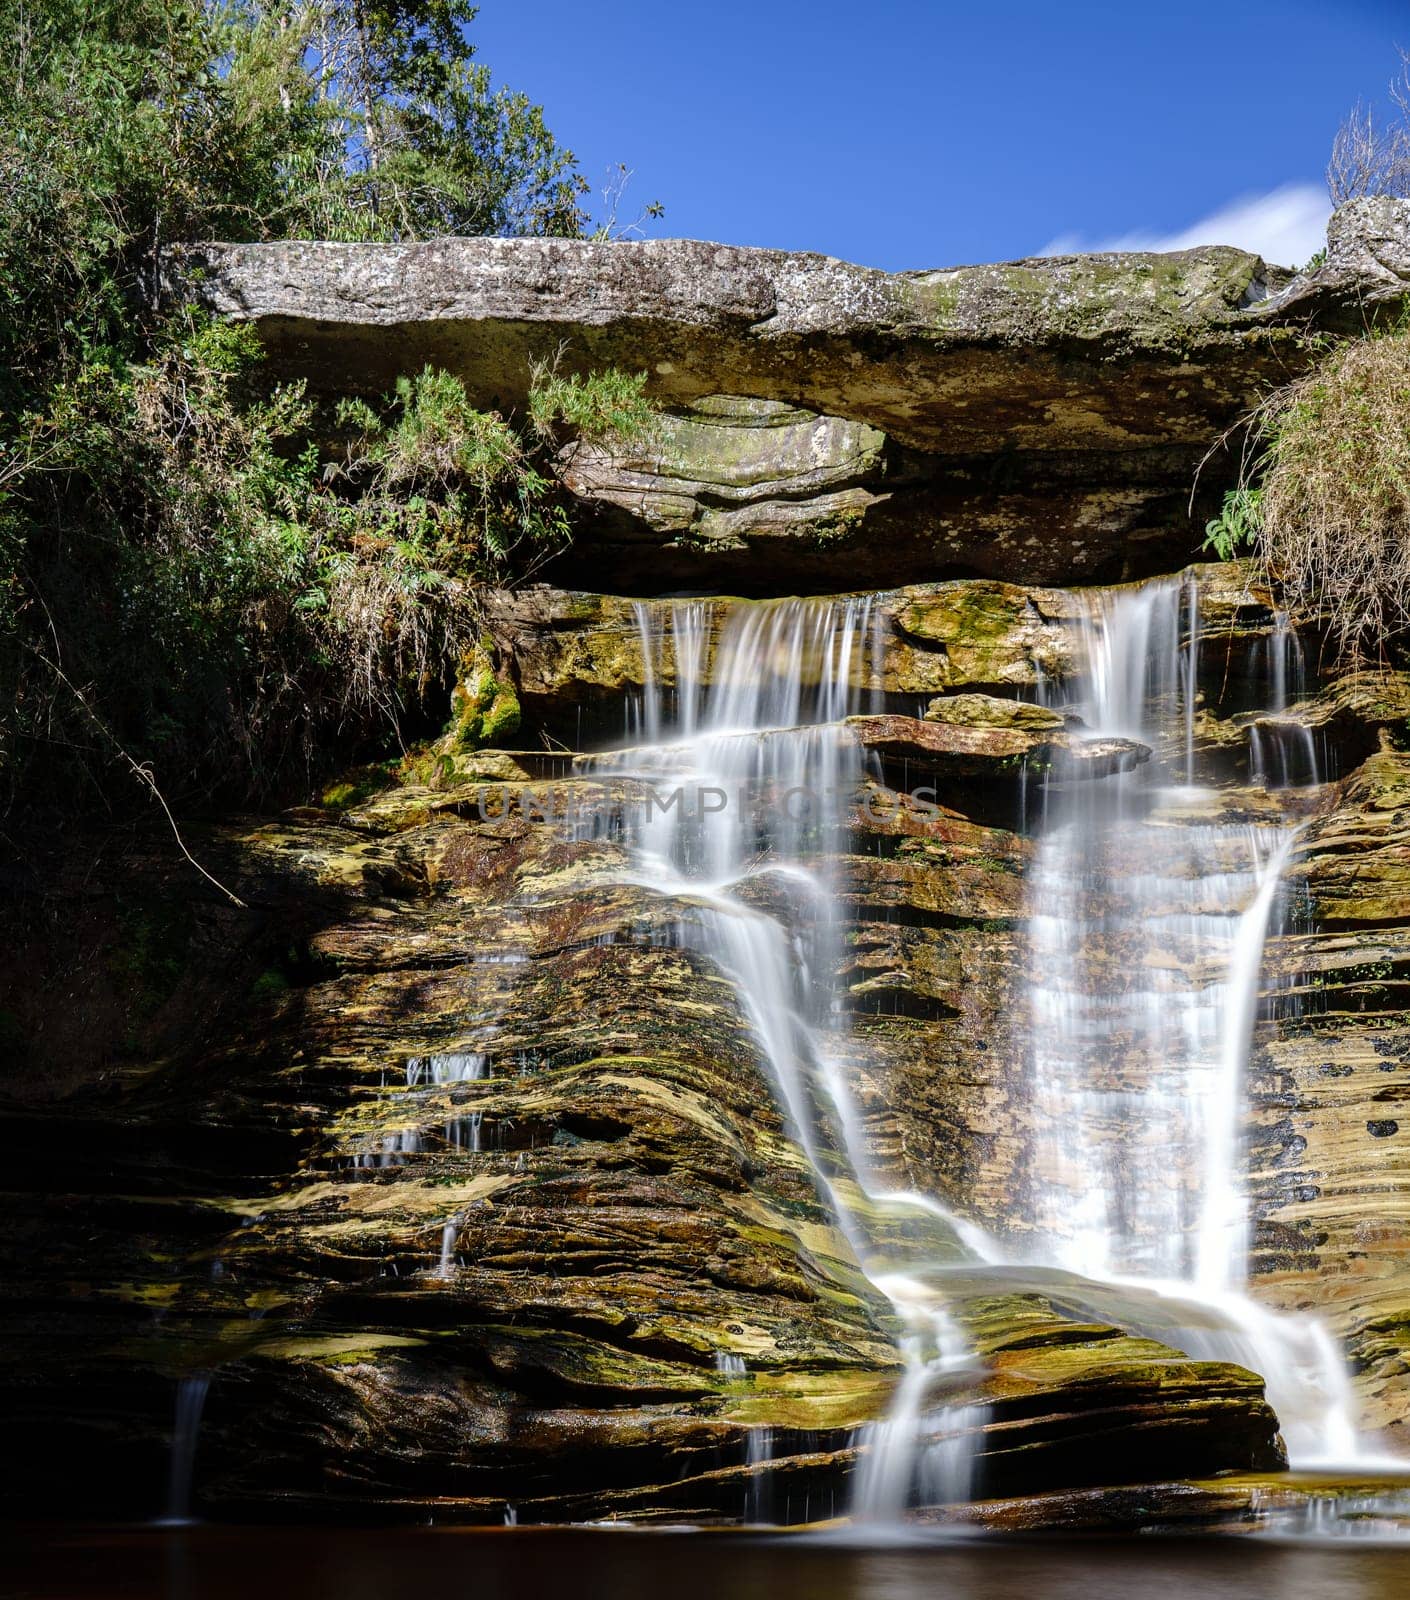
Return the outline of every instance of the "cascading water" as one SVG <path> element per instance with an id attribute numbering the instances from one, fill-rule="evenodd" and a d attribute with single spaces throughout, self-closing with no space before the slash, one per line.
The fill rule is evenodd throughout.
<path id="1" fill-rule="evenodd" d="M 1196 1356 L 1238 1361 L 1262 1373 L 1294 1460 L 1349 1458 L 1357 1449 L 1344 1366 L 1326 1330 L 1311 1319 L 1275 1315 L 1246 1298 L 1248 1227 L 1241 1140 L 1245 1069 L 1256 1017 L 1261 959 L 1294 829 L 1279 817 L 1253 823 L 1226 809 L 1219 793 L 1193 785 L 1198 600 L 1192 582 L 1173 578 L 1099 595 L 1079 628 L 1087 670 L 1084 696 L 1070 708 L 1092 732 L 1136 739 L 1154 751 L 1145 767 L 1069 784 L 1060 768 L 1051 776 L 1030 890 L 1032 1166 L 1028 1220 L 1040 1241 L 1032 1256 L 1092 1279 L 1150 1285 L 1183 1332 L 1162 1335 Z M 1269 641 L 1275 695 L 1285 704 L 1292 644 L 1284 621 Z"/>
<path id="2" fill-rule="evenodd" d="M 190 1521 L 195 1463 L 202 1417 L 210 1382 L 210 1374 L 202 1372 L 188 1375 L 179 1380 L 177 1387 L 168 1480 L 165 1524 L 181 1525 Z"/>
<path id="3" fill-rule="evenodd" d="M 1319 783 L 1320 765 L 1316 737 L 1307 723 L 1289 713 L 1306 692 L 1306 664 L 1301 642 L 1285 612 L 1277 612 L 1273 628 L 1261 649 L 1263 660 L 1254 662 L 1268 682 L 1268 712 L 1249 724 L 1249 766 L 1252 780 L 1272 790 Z"/>
<path id="4" fill-rule="evenodd" d="M 630 810 L 623 827 L 632 850 L 634 881 L 681 904 L 671 938 L 710 956 L 730 977 L 772 1076 L 780 1104 L 826 1199 L 873 1282 L 890 1298 L 906 1328 L 907 1369 L 888 1419 L 867 1432 L 867 1467 L 859 1477 L 855 1510 L 877 1519 L 900 1516 L 920 1486 L 937 1500 L 963 1500 L 968 1488 L 967 1435 L 979 1424 L 976 1416 L 929 1405 L 938 1385 L 957 1381 L 971 1364 L 940 1296 L 921 1276 L 895 1271 L 895 1243 L 883 1268 L 856 1205 L 919 1217 L 930 1235 L 954 1236 L 950 1218 L 933 1201 L 870 1191 L 861 1125 L 830 1044 L 845 1020 L 833 989 L 842 949 L 827 856 L 845 826 L 845 804 L 862 776 L 861 751 L 839 723 L 866 698 L 876 704 L 877 621 L 870 598 L 829 601 L 790 600 L 719 607 L 695 600 L 637 606 L 637 620 L 645 667 L 642 701 L 628 713 L 628 735 L 645 743 L 582 760 L 582 770 L 645 785 L 644 803 Z M 773 1454 L 768 1430 L 754 1429 L 746 1459 L 756 1468 Z M 747 1514 L 758 1521 L 768 1507 L 756 1473 Z"/>
<path id="5" fill-rule="evenodd" d="M 483 1080 L 488 1066 L 488 1055 L 483 1052 L 456 1051 L 409 1058 L 406 1068 L 406 1082 L 409 1090 L 426 1085 L 436 1087 Z M 444 1141 L 449 1148 L 476 1153 L 480 1152 L 482 1116 L 481 1112 L 472 1112 L 468 1116 L 450 1119 L 444 1126 Z M 443 1222 L 438 1262 L 434 1275 L 446 1281 L 453 1276 L 455 1267 L 454 1244 L 463 1220 L 459 1215 L 453 1215 Z"/>
<path id="6" fill-rule="evenodd" d="M 1077 631 L 1087 670 L 1081 699 L 1067 707 L 1093 736 L 1120 736 L 1151 748 L 1148 764 L 1080 781 L 1059 766 L 1046 777 L 1030 885 L 1032 1163 L 1025 1223 L 1032 1257 L 1120 1303 L 1119 1321 L 1206 1359 L 1232 1360 L 1262 1373 L 1294 1459 L 1356 1457 L 1347 1377 L 1333 1340 L 1314 1319 L 1275 1315 L 1244 1295 L 1249 1229 L 1242 1180 L 1243 1079 L 1256 1017 L 1262 949 L 1277 913 L 1279 878 L 1296 830 L 1268 803 L 1229 806 L 1221 792 L 1196 785 L 1198 595 L 1193 579 L 1171 579 L 1098 595 Z M 914 1503 L 955 1504 L 971 1494 L 972 1442 L 986 1423 L 982 1408 L 944 1403 L 976 1370 L 946 1301 L 946 1272 L 961 1256 L 994 1262 L 998 1251 L 981 1232 L 922 1195 L 883 1193 L 870 1166 L 861 1120 L 838 1062 L 845 1017 L 833 985 L 843 952 L 828 861 L 845 828 L 845 802 L 864 774 L 858 747 L 838 724 L 865 699 L 878 704 L 877 607 L 854 601 L 660 602 L 637 606 L 645 688 L 627 714 L 628 747 L 579 760 L 579 771 L 636 790 L 636 803 L 587 825 L 620 833 L 630 848 L 631 880 L 672 904 L 664 939 L 705 953 L 729 976 L 771 1075 L 781 1108 L 860 1263 L 901 1320 L 906 1367 L 887 1418 L 866 1428 L 851 1509 L 859 1519 L 896 1520 Z M 1297 675 L 1296 636 L 1279 624 L 1267 647 L 1279 712 Z M 757 1427 L 747 1442 L 751 1468 L 773 1459 L 774 1435 Z M 766 1475 L 754 1472 L 746 1510 L 752 1520 L 768 1515 Z M 737 1377 L 737 1356 L 719 1352 L 717 1370 Z M 1058 705 L 1065 691 L 1048 683 L 1043 698 Z"/>

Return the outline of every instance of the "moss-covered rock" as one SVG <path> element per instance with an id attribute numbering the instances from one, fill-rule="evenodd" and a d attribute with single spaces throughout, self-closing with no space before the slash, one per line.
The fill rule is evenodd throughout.
<path id="1" fill-rule="evenodd" d="M 496 669 L 488 641 L 481 641 L 465 652 L 459 664 L 456 683 L 451 694 L 451 721 L 438 749 L 447 754 L 456 755 L 489 747 L 502 747 L 519 729 L 521 716 L 519 701 L 512 684 Z"/>
<path id="2" fill-rule="evenodd" d="M 612 507 L 626 523 L 638 522 L 692 549 L 739 550 L 783 538 L 806 542 L 859 537 L 869 509 L 877 502 L 885 472 L 885 434 L 863 423 L 819 415 L 778 402 L 725 395 L 706 397 L 688 409 L 663 414 L 650 434 L 629 447 L 578 443 L 569 448 L 562 466 L 564 481 L 581 500 L 595 507 Z"/>
<path id="3" fill-rule="evenodd" d="M 669 415 L 652 449 L 619 458 L 585 449 L 564 465 L 567 482 L 582 495 L 582 535 L 564 561 L 601 588 L 736 587 L 752 593 L 846 587 L 862 567 L 874 587 L 955 571 L 1025 582 L 1103 581 L 1170 569 L 1193 556 L 1234 461 L 1219 455 L 1206 468 L 1193 509 L 1189 486 L 1207 449 L 1268 390 L 1315 359 L 1319 327 L 1346 327 L 1361 290 L 1369 313 L 1393 315 L 1406 298 L 1404 201 L 1343 208 L 1333 232 L 1337 246 L 1325 269 L 1299 278 L 1232 247 L 1056 257 L 892 275 L 821 257 L 680 240 L 598 241 L 457 239 L 405 245 L 189 245 L 166 254 L 167 289 L 258 328 L 277 374 L 335 391 L 388 392 L 397 376 L 430 363 L 460 375 L 477 404 L 521 404 L 532 365 L 567 348 L 575 362 L 649 373 L 649 394 Z"/>
<path id="4" fill-rule="evenodd" d="M 1064 718 L 1056 711 L 1034 703 L 985 694 L 962 693 L 932 700 L 923 713 L 923 720 L 954 726 L 1042 732 L 1061 730 L 1065 727 Z"/>

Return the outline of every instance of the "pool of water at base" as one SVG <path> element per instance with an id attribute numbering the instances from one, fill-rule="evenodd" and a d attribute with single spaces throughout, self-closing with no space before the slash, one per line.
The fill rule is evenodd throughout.
<path id="1" fill-rule="evenodd" d="M 924 1600 L 1214 1600 L 1276 1596 L 1278 1600 L 1401 1600 L 1410 1590 L 1410 1550 L 1349 1545 L 1281 1544 L 1246 1537 L 1031 1540 L 934 1539 L 862 1546 L 838 1537 L 615 1529 L 287 1528 L 199 1525 L 177 1528 L 110 1528 L 48 1525 L 7 1529 L 0 1595 L 9 1600 L 345 1600 L 431 1594 L 445 1600 L 527 1600 L 560 1595 L 566 1600 Z"/>

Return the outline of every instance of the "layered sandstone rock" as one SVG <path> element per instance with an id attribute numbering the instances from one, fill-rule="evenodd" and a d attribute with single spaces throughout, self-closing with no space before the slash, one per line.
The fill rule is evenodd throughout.
<path id="1" fill-rule="evenodd" d="M 1259 1212 L 1255 1260 L 1259 1295 L 1282 1307 L 1318 1310 L 1347 1348 L 1366 1424 L 1401 1449 L 1410 1433 L 1410 1030 L 1406 1015 L 1410 992 L 1410 756 L 1398 750 L 1374 755 L 1355 771 L 1305 831 L 1288 877 L 1299 930 L 1282 939 L 1270 965 L 1280 984 L 1272 996 L 1279 1018 L 1255 1064 L 1256 1121 L 1250 1162 Z"/>
<path id="2" fill-rule="evenodd" d="M 38 1084 L 8 1120 L 13 1142 L 33 1155 L 4 1217 L 9 1315 L 3 1385 L 36 1461 L 63 1461 L 67 1485 L 150 1510 L 165 1479 L 178 1380 L 204 1374 L 196 1503 L 214 1513 L 424 1516 L 499 1521 L 511 1502 L 523 1520 L 821 1515 L 842 1508 L 864 1439 L 856 1427 L 884 1415 L 900 1365 L 891 1309 L 864 1277 L 783 1118 L 727 979 L 670 935 L 683 910 L 625 882 L 619 845 L 569 839 L 540 812 L 591 783 L 563 757 L 470 753 L 435 783 L 356 797 L 340 819 L 322 811 L 192 835 L 192 845 L 247 906 L 239 912 L 174 865 L 144 858 L 66 886 L 96 908 L 146 896 L 143 923 L 100 926 L 87 968 L 122 974 L 158 946 L 167 988 L 116 1077 L 97 1059 L 69 1086 Z M 970 751 L 942 805 L 919 806 L 868 778 L 857 797 L 851 846 L 834 863 L 847 944 L 839 990 L 852 1024 L 838 1039 L 880 1174 L 994 1220 L 1023 1164 L 1023 872 L 1032 846 L 1019 830 L 1020 762 L 992 757 L 976 787 Z M 977 1355 L 949 1399 L 967 1403 L 980 1485 L 997 1496 L 1278 1465 L 1277 1425 L 1255 1373 L 1189 1358 L 1173 1343 L 1065 1306 L 1072 1292 L 975 1276 L 946 1288 Z M 1069 738 L 1034 706 L 973 694 L 936 721 L 883 716 L 857 725 L 878 747 L 1017 737 L 1024 746 Z M 946 590 L 903 648 L 944 660 L 941 616 L 973 615 Z M 599 620 L 619 603 L 564 596 L 559 611 Z M 910 1225 L 849 1197 L 879 1237 Z M 71 950 L 51 940 L 48 981 L 67 980 Z M 961 1245 L 936 1224 L 935 1259 L 963 1260 Z M 70 1038 L 59 1021 L 32 1041 L 38 1057 Z M 1027 647 L 1032 615 L 1001 593 Z M 36 1472 L 32 1496 L 45 1502 L 58 1486 Z M 592 677 L 607 657 L 589 648 L 578 658 Z"/>
<path id="3" fill-rule="evenodd" d="M 1190 487 L 1204 453 L 1250 406 L 1313 359 L 1316 332 L 1395 314 L 1410 292 L 1407 202 L 1385 200 L 1348 205 L 1332 222 L 1326 265 L 1297 277 L 1234 248 L 1047 258 L 892 275 L 823 257 L 674 240 L 605 243 L 538 239 L 449 239 L 409 245 L 192 245 L 167 252 L 164 291 L 258 328 L 278 376 L 306 380 L 317 393 L 380 392 L 429 361 L 458 373 L 479 403 L 511 409 L 524 399 L 532 361 L 560 357 L 575 370 L 611 364 L 648 373 L 650 394 L 666 412 L 654 437 L 621 450 L 573 448 L 561 472 L 587 515 L 564 569 L 594 588 L 826 592 L 851 586 L 862 569 L 871 587 L 963 572 L 1030 582 L 1091 582 L 1168 570 L 1190 558 L 1234 461 L 1214 459 L 1191 515 Z"/>
<path id="4" fill-rule="evenodd" d="M 894 1313 L 863 1271 L 785 1117 L 731 983 L 680 936 L 693 909 L 635 884 L 610 827 L 587 838 L 550 820 L 559 803 L 633 804 L 633 783 L 574 758 L 621 735 L 634 696 L 682 686 L 657 603 L 624 592 L 864 593 L 866 711 L 844 729 L 868 759 L 829 867 L 843 924 L 836 1045 L 878 1179 L 997 1230 L 1012 1224 L 1032 1156 L 1025 874 L 1039 789 L 1172 753 L 1101 739 L 1036 702 L 1080 662 L 1091 602 L 1058 586 L 1180 568 L 1226 470 L 1215 461 L 1190 512 L 1193 469 L 1225 427 L 1312 356 L 1311 333 L 1395 313 L 1410 293 L 1406 202 L 1370 202 L 1338 213 L 1324 268 L 1295 278 L 1235 249 L 1064 258 L 891 276 L 821 258 L 676 241 L 447 240 L 413 246 L 200 246 L 167 255 L 166 289 L 257 327 L 278 377 L 375 394 L 427 361 L 457 371 L 479 404 L 518 406 L 535 358 L 646 370 L 660 425 L 627 449 L 568 446 L 558 468 L 576 503 L 577 540 L 554 582 L 485 596 L 485 637 L 462 665 L 452 733 L 380 789 L 351 780 L 316 809 L 188 833 L 240 907 L 147 844 L 52 871 L 14 913 L 17 960 L 4 1001 L 8 1198 L 0 1222 L 7 1323 L 0 1377 L 33 1505 L 80 1493 L 108 1511 L 158 1508 L 179 1395 L 201 1396 L 196 1501 L 208 1511 L 499 1519 L 819 1517 L 837 1511 L 901 1369 Z M 1402 1194 L 1410 801 L 1402 679 L 1323 671 L 1315 617 L 1289 619 L 1248 566 L 1201 568 L 1199 697 L 1179 755 L 1219 778 L 1221 818 L 1307 817 L 1291 873 L 1297 920 L 1275 951 L 1250 1087 L 1257 1293 L 1278 1305 L 1324 1309 L 1351 1352 L 1366 1420 L 1395 1434 L 1406 1428 L 1410 1218 Z M 976 1360 L 950 1386 L 996 1526 L 1115 1525 L 1151 1506 L 1215 1517 L 1246 1509 L 1255 1487 L 1209 1485 L 1208 1474 L 1276 1470 L 1283 1453 L 1258 1374 L 1185 1354 L 1176 1324 L 1055 1272 L 969 1269 L 959 1231 L 854 1193 L 825 1116 L 822 1157 L 880 1247 L 920 1225 Z M 1252 786 L 1257 751 L 1308 735 L 1343 778 L 1287 800 Z M 1301 625 L 1310 670 L 1294 701 L 1271 711 L 1274 651 Z"/>

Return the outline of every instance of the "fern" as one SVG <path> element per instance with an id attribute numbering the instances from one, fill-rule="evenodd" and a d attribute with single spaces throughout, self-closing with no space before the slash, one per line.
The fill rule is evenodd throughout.
<path id="1" fill-rule="evenodd" d="M 1251 551 L 1256 547 L 1261 525 L 1261 489 L 1240 486 L 1226 492 L 1220 513 L 1207 522 L 1203 548 L 1214 552 L 1222 562 L 1230 560 L 1241 552 Z"/>

